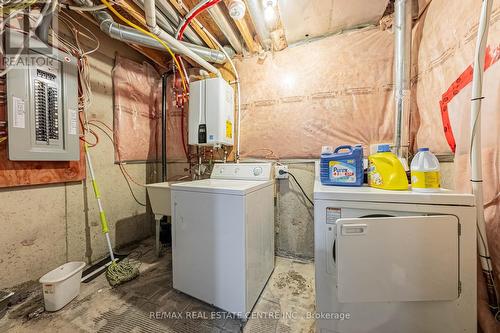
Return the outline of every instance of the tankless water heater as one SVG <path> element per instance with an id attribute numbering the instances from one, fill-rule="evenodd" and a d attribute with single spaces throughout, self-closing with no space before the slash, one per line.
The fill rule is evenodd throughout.
<path id="1" fill-rule="evenodd" d="M 188 141 L 190 145 L 213 146 L 234 146 L 234 92 L 230 85 L 222 78 L 211 78 L 190 83 L 189 112 L 189 137 Z"/>

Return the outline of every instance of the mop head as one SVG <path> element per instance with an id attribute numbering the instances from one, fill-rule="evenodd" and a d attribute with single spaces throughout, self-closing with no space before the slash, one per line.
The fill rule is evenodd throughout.
<path id="1" fill-rule="evenodd" d="M 139 266 L 132 264 L 127 260 L 124 260 L 117 263 L 115 261 L 109 265 L 106 272 L 106 277 L 109 283 L 112 287 L 116 286 L 131 280 L 135 278 L 139 275 Z"/>

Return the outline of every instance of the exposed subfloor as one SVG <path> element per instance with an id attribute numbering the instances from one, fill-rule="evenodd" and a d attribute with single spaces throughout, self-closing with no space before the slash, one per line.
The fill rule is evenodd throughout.
<path id="1" fill-rule="evenodd" d="M 250 318 L 246 323 L 191 297 L 172 289 L 172 275 L 171 252 L 168 247 L 160 259 L 155 258 L 152 240 L 150 239 L 141 243 L 133 252 L 139 256 L 141 275 L 134 280 L 112 289 L 103 275 L 88 283 L 82 284 L 80 295 L 60 311 L 54 313 L 35 311 L 42 306 L 42 296 L 39 288 L 25 301 L 11 308 L 0 322 L 0 332 L 183 332 L 187 333 L 204 332 L 246 332 L 250 333 L 283 332 L 314 332 L 314 319 L 310 319 L 314 313 L 314 263 L 297 261 L 292 259 L 276 257 L 275 270 L 257 303 Z"/>

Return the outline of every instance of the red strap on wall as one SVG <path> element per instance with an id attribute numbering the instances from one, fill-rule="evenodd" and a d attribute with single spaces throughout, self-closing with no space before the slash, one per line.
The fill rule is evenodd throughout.
<path id="1" fill-rule="evenodd" d="M 442 96 L 440 103 L 441 114 L 445 137 L 453 153 L 456 151 L 456 143 L 448 113 L 448 105 L 455 96 L 462 90 L 472 82 L 473 74 L 473 67 L 471 65 L 459 76 Z M 495 51 L 493 56 L 489 47 L 487 48 L 485 60 L 485 71 L 500 59 L 500 45 Z"/>

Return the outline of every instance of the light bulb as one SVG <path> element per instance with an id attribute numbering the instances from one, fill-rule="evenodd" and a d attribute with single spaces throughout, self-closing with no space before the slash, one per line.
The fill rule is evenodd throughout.
<path id="1" fill-rule="evenodd" d="M 264 8 L 271 7 L 275 7 L 277 3 L 277 0 L 262 0 L 263 9 Z"/>
<path id="2" fill-rule="evenodd" d="M 266 21 L 266 22 L 271 24 L 275 21 L 276 15 L 274 8 L 269 6 L 270 7 L 265 7 L 264 12 L 264 17 Z"/>

